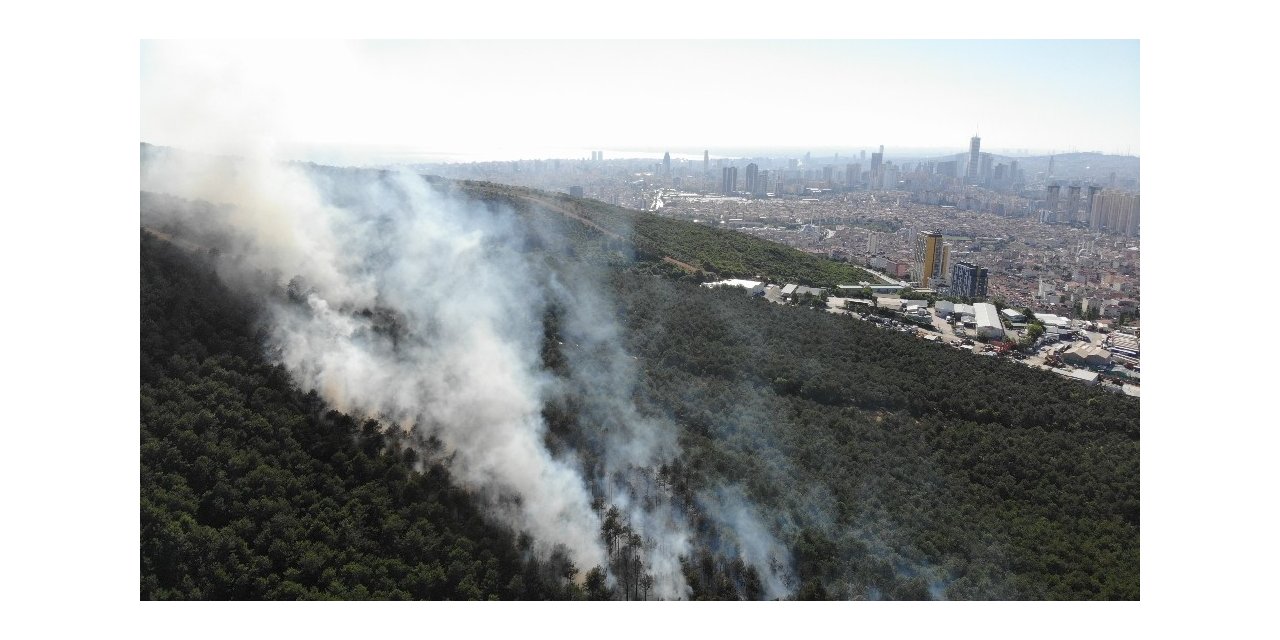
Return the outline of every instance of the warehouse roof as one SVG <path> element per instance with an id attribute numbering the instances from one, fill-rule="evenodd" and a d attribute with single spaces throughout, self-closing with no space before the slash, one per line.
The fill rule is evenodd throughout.
<path id="1" fill-rule="evenodd" d="M 1063 357 L 1077 357 L 1082 359 L 1086 359 L 1092 357 L 1107 360 L 1111 359 L 1111 353 L 1106 349 L 1098 345 L 1090 344 L 1075 344 L 1068 349 L 1063 353 Z"/>
<path id="2" fill-rule="evenodd" d="M 1070 319 L 1065 317 L 1053 314 L 1041 313 L 1035 313 L 1034 317 L 1047 327 L 1049 326 L 1068 327 L 1070 326 Z"/>
<path id="3" fill-rule="evenodd" d="M 980 303 L 973 305 L 976 324 L 981 327 L 985 327 L 1004 328 L 998 317 L 995 306 L 989 303 Z"/>

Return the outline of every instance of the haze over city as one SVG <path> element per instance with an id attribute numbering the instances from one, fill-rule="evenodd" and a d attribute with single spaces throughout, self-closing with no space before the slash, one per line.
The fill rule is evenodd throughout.
<path id="1" fill-rule="evenodd" d="M 705 148 L 718 157 L 871 149 L 880 144 L 921 155 L 963 152 L 969 135 L 982 135 L 985 150 L 1016 156 L 1081 151 L 1139 155 L 1137 41 L 1054 41 L 463 41 L 285 42 L 143 41 L 141 57 L 142 140 L 197 150 L 267 149 L 287 158 L 368 163 L 586 157 L 591 150 L 606 150 L 607 157 L 699 157 Z"/>

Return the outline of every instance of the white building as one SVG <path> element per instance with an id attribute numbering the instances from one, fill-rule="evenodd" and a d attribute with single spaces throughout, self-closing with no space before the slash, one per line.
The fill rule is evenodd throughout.
<path id="1" fill-rule="evenodd" d="M 701 286 L 708 287 L 739 287 L 747 289 L 749 294 L 763 293 L 764 289 L 764 285 L 762 282 L 738 279 L 729 279 L 721 281 L 708 283 L 705 283 Z"/>
<path id="2" fill-rule="evenodd" d="M 1053 314 L 1039 313 L 1035 313 L 1034 316 L 1039 322 L 1047 327 L 1051 327 L 1070 328 L 1070 319 L 1065 317 Z"/>
<path id="3" fill-rule="evenodd" d="M 1000 338 L 1004 337 L 1005 333 L 997 311 L 994 305 L 989 303 L 978 303 L 973 305 L 974 309 L 978 335 L 987 338 Z"/>
<path id="4" fill-rule="evenodd" d="M 1135 358 L 1140 355 L 1140 343 L 1138 337 L 1129 334 L 1118 332 L 1114 332 L 1109 334 L 1105 342 L 1108 347 L 1115 352 L 1120 353 Z"/>

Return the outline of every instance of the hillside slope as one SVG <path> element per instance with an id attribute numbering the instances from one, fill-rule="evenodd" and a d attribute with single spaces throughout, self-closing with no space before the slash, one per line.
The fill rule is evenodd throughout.
<path id="1" fill-rule="evenodd" d="M 846 318 L 775 305 L 650 276 L 664 251 L 637 254 L 635 263 L 614 259 L 610 293 L 626 322 L 628 351 L 640 358 L 650 410 L 673 416 L 680 426 L 685 456 L 667 479 L 687 491 L 683 499 L 695 506 L 698 491 L 721 485 L 743 485 L 748 499 L 769 510 L 774 529 L 798 557 L 795 590 L 807 597 L 1002 599 L 1138 599 L 1139 560 L 1138 402 L 1014 363 L 959 352 Z M 591 255 L 591 242 L 617 241 L 631 224 L 658 235 L 676 230 L 675 221 L 623 211 L 604 205 L 504 186 L 462 183 L 462 192 L 536 218 L 558 209 L 568 209 L 566 237 L 579 238 L 577 260 Z M 699 596 L 713 595 L 722 579 L 714 563 L 693 562 L 690 580 Z M 760 256 L 762 273 L 784 273 L 796 264 L 768 262 L 768 247 Z M 714 233 L 711 255 L 734 244 Z"/>
<path id="2" fill-rule="evenodd" d="M 652 261 L 667 258 L 719 277 L 763 278 L 776 282 L 828 287 L 878 280 L 857 267 L 741 233 L 623 208 L 593 200 L 492 183 L 462 182 L 459 186 L 464 193 L 488 202 L 501 203 L 526 212 L 531 207 L 561 214 L 613 239 L 634 245 L 636 259 Z"/>
<path id="3" fill-rule="evenodd" d="M 330 225 L 350 225 L 333 252 L 363 281 L 379 286 L 371 305 L 330 303 L 252 247 L 251 226 L 234 226 L 230 208 L 144 193 L 143 223 L 214 256 L 197 272 L 175 268 L 154 237 L 143 236 L 143 592 L 146 597 L 528 597 L 651 599 L 654 575 L 668 580 L 664 598 L 723 599 L 776 597 L 862 599 L 1135 599 L 1139 597 L 1139 403 L 1013 363 L 957 352 L 848 318 L 697 286 L 698 279 L 663 261 L 676 245 L 647 239 L 643 215 L 553 195 L 492 185 L 433 181 L 450 199 L 399 199 L 422 186 L 413 175 L 311 167 L 320 200 L 332 206 Z M 471 469 L 434 449 L 429 436 L 454 437 L 455 449 L 482 463 L 493 441 L 467 451 L 465 436 L 500 425 L 470 418 L 522 388 L 497 385 L 508 370 L 465 369 L 481 402 L 405 440 L 371 422 L 326 411 L 316 397 L 292 388 L 323 363 L 335 377 L 309 379 L 321 391 L 392 371 L 376 389 L 451 366 L 486 366 L 499 351 L 447 351 L 480 320 L 488 321 L 539 380 L 529 404 L 537 438 L 552 459 L 569 461 L 590 496 L 604 565 L 577 567 L 586 580 L 570 585 L 564 557 L 534 554 L 539 542 L 494 524 L 496 515 L 522 530 L 516 510 L 530 494 L 501 495 L 484 474 L 471 474 L 471 486 L 489 487 L 488 503 L 448 486 Z M 265 279 L 257 294 L 275 300 L 275 320 L 258 315 L 252 296 L 232 295 L 210 268 L 215 262 L 239 279 Z M 334 339 L 345 351 L 321 351 L 289 369 L 273 366 L 284 345 Z M 435 389 L 428 378 L 393 397 L 447 403 L 457 382 Z M 754 257 L 768 273 L 820 268 L 765 252 Z M 434 229 L 408 222 L 456 223 L 421 250 Z M 734 245 L 714 236 L 709 254 Z M 404 547 L 403 523 L 420 529 Z M 466 423 L 464 436 L 449 432 L 452 419 Z M 404 464 L 432 460 L 418 476 Z M 312 341 L 284 343 L 281 331 Z M 273 350 L 261 337 L 274 328 Z"/>
<path id="4" fill-rule="evenodd" d="M 564 576 L 568 566 L 562 558 L 540 563 L 528 551 L 529 542 L 484 521 L 467 494 L 452 484 L 449 472 L 437 463 L 415 472 L 420 457 L 399 432 L 328 409 L 316 394 L 299 391 L 282 368 L 266 363 L 254 325 L 257 311 L 251 302 L 230 292 L 213 272 L 214 264 L 144 232 L 141 241 L 141 599 L 565 599 L 583 596 Z"/>
<path id="5" fill-rule="evenodd" d="M 773 527 L 796 556 L 798 593 L 842 598 L 1051 599 L 1137 599 L 1139 595 L 1139 452 L 1138 403 L 1133 399 L 1076 384 L 1049 373 L 928 343 L 842 316 L 771 304 L 729 291 L 710 290 L 623 273 L 614 280 L 614 293 L 625 311 L 629 351 L 639 356 L 648 400 L 680 421 L 685 456 L 673 474 L 677 486 L 702 487 L 736 483 L 770 518 Z"/>
<path id="6" fill-rule="evenodd" d="M 693 505 L 697 491 L 720 485 L 743 485 L 747 498 L 770 511 L 771 524 L 797 558 L 795 591 L 807 597 L 997 599 L 1137 599 L 1139 595 L 1139 403 L 1014 363 L 962 353 L 843 317 L 784 307 L 652 276 L 658 254 L 696 261 L 735 245 L 719 233 L 710 233 L 712 245 L 653 243 L 664 251 L 636 253 L 636 262 L 614 262 L 609 291 L 625 321 L 628 351 L 641 359 L 646 400 L 652 410 L 673 416 L 680 425 L 685 456 L 669 478 Z M 463 192 L 534 217 L 559 207 L 571 211 L 568 237 L 616 239 L 633 223 L 641 240 L 681 235 L 674 221 L 520 188 L 462 183 Z M 759 256 L 761 273 L 784 273 L 798 267 L 811 277 L 825 267 L 768 258 L 779 255 L 766 246 Z M 715 594 L 720 575 L 696 561 L 689 580 L 699 595 Z M 694 246 L 694 254 L 679 254 L 670 247 Z"/>

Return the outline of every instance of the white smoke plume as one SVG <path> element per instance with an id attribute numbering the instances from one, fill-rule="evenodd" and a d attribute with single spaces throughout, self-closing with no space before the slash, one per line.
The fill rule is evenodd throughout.
<path id="1" fill-rule="evenodd" d="M 213 207 L 176 205 L 170 199 L 143 194 L 143 224 L 220 251 L 219 271 L 227 283 L 262 294 L 288 286 L 289 300 L 267 294 L 270 350 L 304 388 L 314 388 L 335 408 L 433 435 L 445 445 L 453 476 L 481 497 L 489 513 L 513 529 L 530 533 L 543 554 L 562 546 L 580 572 L 609 565 L 609 554 L 601 540 L 601 515 L 591 504 L 596 497 L 619 509 L 627 526 L 644 537 L 643 572 L 654 577 L 649 594 L 664 599 L 690 596 L 680 563 L 694 545 L 686 514 L 673 506 L 669 489 L 660 484 L 655 470 L 680 456 L 675 423 L 637 408 L 637 373 L 599 274 L 565 264 L 553 269 L 521 250 L 531 238 L 510 212 L 491 210 L 406 173 L 345 170 L 274 162 L 273 151 L 332 128 L 355 130 L 356 141 L 403 134 L 378 114 L 390 111 L 422 120 L 417 102 L 390 98 L 387 91 L 404 86 L 402 74 L 361 62 L 369 51 L 304 43 L 274 44 L 233 42 L 191 45 L 144 43 L 143 131 L 149 138 L 240 157 L 201 155 L 144 147 L 141 190 L 211 203 Z M 547 372 L 540 361 L 544 314 L 552 304 L 560 311 L 568 375 Z M 545 406 L 569 398 L 578 419 L 570 447 L 549 448 Z M 374 115 L 324 122 L 311 105 L 344 104 L 343 113 Z M 428 103 L 460 109 L 494 108 L 448 95 Z M 532 240 L 563 246 L 564 238 L 552 233 Z M 720 518 L 716 521 L 730 527 L 742 518 Z M 433 85 L 422 82 L 419 93 L 429 95 Z"/>
<path id="2" fill-rule="evenodd" d="M 264 271 L 300 277 L 303 305 L 280 301 L 270 304 L 270 341 L 278 357 L 304 388 L 315 388 L 333 405 L 351 413 L 375 416 L 436 435 L 454 456 L 454 475 L 485 498 L 491 513 L 515 529 L 530 532 L 544 551 L 561 544 L 580 570 L 604 564 L 606 557 L 598 536 L 600 523 L 574 460 L 552 456 L 543 443 L 546 428 L 540 414 L 548 380 L 538 362 L 543 302 L 533 266 L 514 247 L 518 240 L 507 218 L 441 195 L 417 175 L 360 172 L 358 180 L 329 185 L 301 167 L 254 159 L 235 161 L 168 157 L 144 164 L 142 189 L 226 204 L 231 228 L 249 241 L 236 261 Z M 391 310 L 404 337 L 394 340 L 377 326 L 370 309 Z"/>
<path id="3" fill-rule="evenodd" d="M 726 542 L 736 547 L 737 554 L 749 566 L 754 567 L 761 579 L 765 597 L 769 599 L 785 598 L 794 590 L 796 579 L 791 570 L 792 560 L 790 552 L 780 544 L 761 520 L 750 500 L 737 487 L 721 487 L 714 491 L 700 494 L 697 501 L 700 508 L 717 526 Z"/>
<path id="4" fill-rule="evenodd" d="M 569 268 L 564 276 L 553 280 L 550 290 L 565 312 L 561 332 L 572 347 L 565 350 L 570 372 L 566 390 L 577 399 L 580 418 L 598 443 L 601 464 L 595 483 L 606 492 L 608 501 L 620 510 L 632 528 L 642 533 L 649 541 L 645 570 L 654 577 L 653 592 L 657 597 L 667 599 L 688 597 L 689 591 L 679 560 L 689 554 L 692 542 L 686 517 L 673 508 L 669 493 L 657 485 L 654 471 L 661 465 L 672 462 L 679 454 L 676 425 L 666 420 L 641 414 L 635 402 L 637 376 L 634 361 L 622 347 L 623 337 L 611 303 L 589 270 Z"/>
<path id="5" fill-rule="evenodd" d="M 552 263 L 525 250 L 529 245 L 558 247 L 565 241 L 521 222 L 515 214 L 471 201 L 412 173 L 328 168 L 275 162 L 259 157 L 213 157 L 146 147 L 143 154 L 142 190 L 214 203 L 202 210 L 144 206 L 144 225 L 185 232 L 191 239 L 217 239 L 224 280 L 244 285 L 262 281 L 252 273 L 272 274 L 276 294 L 268 298 L 269 349 L 304 388 L 314 388 L 336 409 L 412 428 L 443 443 L 455 477 L 479 496 L 488 514 L 515 530 L 529 532 L 543 556 L 560 547 L 579 570 L 610 566 L 610 555 L 601 538 L 600 501 L 619 510 L 624 525 L 645 539 L 640 553 L 650 598 L 681 599 L 691 595 L 681 564 L 695 546 L 688 519 L 656 472 L 679 458 L 678 428 L 670 419 L 639 409 L 636 362 L 626 351 L 616 306 L 598 272 L 572 261 Z M 783 597 L 790 591 L 790 555 L 775 541 L 741 491 L 728 489 L 698 496 L 698 507 L 721 532 L 724 549 L 756 569 L 767 597 Z M 550 448 L 543 408 L 560 400 L 570 403 L 576 421 L 566 447 Z M 552 373 L 543 364 L 544 317 L 550 309 L 558 315 L 565 371 Z M 288 300 L 277 293 L 287 282 Z"/>

